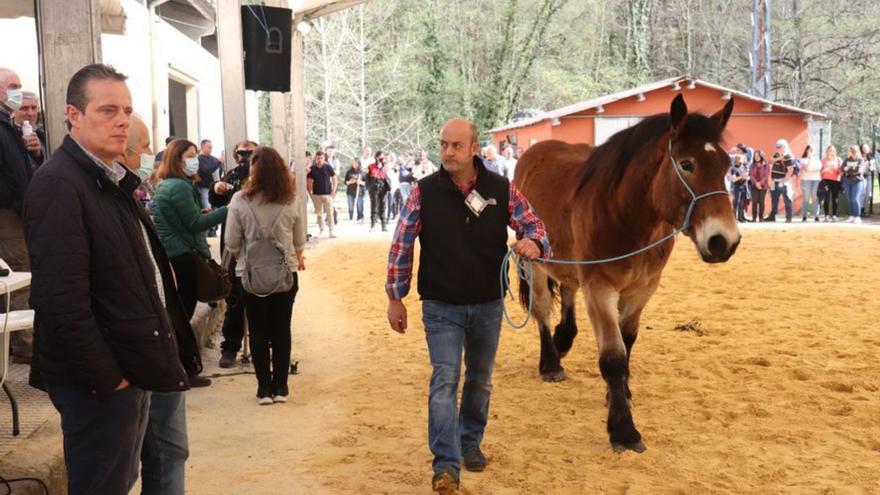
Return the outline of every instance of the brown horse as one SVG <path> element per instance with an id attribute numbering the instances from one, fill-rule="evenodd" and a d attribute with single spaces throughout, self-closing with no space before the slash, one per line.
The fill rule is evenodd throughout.
<path id="1" fill-rule="evenodd" d="M 661 239 L 683 224 L 692 196 L 681 180 L 685 180 L 696 195 L 725 189 L 724 178 L 730 164 L 720 140 L 733 108 L 733 98 L 716 115 L 689 114 L 681 94 L 672 101 L 670 113 L 650 117 L 614 135 L 600 147 L 546 140 L 531 147 L 518 162 L 514 180 L 546 225 L 555 260 L 599 260 L 630 253 Z M 594 265 L 536 264 L 532 288 L 523 280 L 519 295 L 527 302 L 530 290 L 534 292 L 531 313 L 539 326 L 541 346 L 539 369 L 544 381 L 560 381 L 566 378 L 560 360 L 571 348 L 576 335 L 575 296 L 578 288 L 583 289 L 588 314 L 598 345 L 600 371 L 607 385 L 608 420 L 606 425 L 614 451 L 630 449 L 641 453 L 645 449 L 632 418 L 630 407 L 629 360 L 637 334 L 641 313 L 656 289 L 674 245 L 674 237 L 648 251 L 620 261 Z M 691 238 L 705 263 L 725 262 L 733 255 L 741 239 L 727 194 L 703 197 L 695 207 L 685 235 Z M 551 337 L 550 319 L 556 285 L 561 296 L 561 321 Z"/>

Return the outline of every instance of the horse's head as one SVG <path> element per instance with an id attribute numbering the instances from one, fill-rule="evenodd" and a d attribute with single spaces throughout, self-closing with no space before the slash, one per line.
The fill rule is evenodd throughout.
<path id="1" fill-rule="evenodd" d="M 699 114 L 689 114 L 683 97 L 679 94 L 672 102 L 670 111 L 671 129 L 665 151 L 665 157 L 653 188 L 654 204 L 665 205 L 664 216 L 675 225 L 683 225 L 694 196 L 698 198 L 684 233 L 692 239 L 704 261 L 710 263 L 725 262 L 733 255 L 741 239 L 730 200 L 726 190 L 724 179 L 730 166 L 730 160 L 720 141 L 732 111 L 734 102 L 732 97 L 720 112 L 709 117 Z M 702 196 L 714 192 L 720 193 Z"/>

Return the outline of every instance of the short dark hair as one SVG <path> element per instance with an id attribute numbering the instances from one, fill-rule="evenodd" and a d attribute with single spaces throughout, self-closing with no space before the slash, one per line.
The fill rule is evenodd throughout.
<path id="1" fill-rule="evenodd" d="M 213 142 L 209 139 L 202 139 L 200 142 L 200 146 L 204 146 L 207 143 L 211 143 Z"/>
<path id="2" fill-rule="evenodd" d="M 255 148 L 259 146 L 256 142 L 248 140 L 244 140 L 238 143 L 237 143 L 234 149 L 235 152 L 239 149 L 249 145 L 254 147 Z"/>
<path id="3" fill-rule="evenodd" d="M 173 136 L 168 136 L 167 138 L 166 136 L 165 142 L 166 146 L 177 139 L 178 139 L 177 137 Z"/>
<path id="4" fill-rule="evenodd" d="M 319 156 L 325 156 L 325 152 L 320 150 L 319 150 L 315 152 L 314 157 L 316 158 Z"/>
<path id="5" fill-rule="evenodd" d="M 91 80 L 113 80 L 123 82 L 127 80 L 127 76 L 119 72 L 112 66 L 105 64 L 89 64 L 77 71 L 71 78 L 67 88 L 66 103 L 75 107 L 81 112 L 84 112 L 88 102 L 87 85 Z"/>

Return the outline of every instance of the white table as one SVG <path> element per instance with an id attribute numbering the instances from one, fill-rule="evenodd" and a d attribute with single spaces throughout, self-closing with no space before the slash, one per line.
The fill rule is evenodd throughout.
<path id="1" fill-rule="evenodd" d="M 34 314 L 33 310 L 17 310 L 3 315 L 0 319 L 0 330 L 4 344 L 0 350 L 4 354 L 0 359 L 3 363 L 2 388 L 10 400 L 13 416 L 13 435 L 17 436 L 20 432 L 20 426 L 17 402 L 8 386 L 5 382 L 5 378 L 8 372 L 8 345 L 11 332 L 26 329 L 33 328 Z M 14 272 L 7 276 L 0 277 L 0 296 L 29 286 L 31 281 L 31 272 Z M 5 298 L 0 298 L 3 305 L 3 311 L 7 310 Z"/>

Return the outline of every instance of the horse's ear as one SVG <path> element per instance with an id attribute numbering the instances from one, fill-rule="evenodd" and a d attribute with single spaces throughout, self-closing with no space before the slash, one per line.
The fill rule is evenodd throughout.
<path id="1" fill-rule="evenodd" d="M 721 131 L 725 129 L 733 110 L 734 104 L 734 99 L 735 98 L 731 97 L 723 108 L 711 117 Z"/>
<path id="2" fill-rule="evenodd" d="M 686 124 L 688 112 L 687 107 L 682 94 L 680 92 L 671 103 L 670 114 L 672 129 L 674 134 L 679 134 Z"/>

